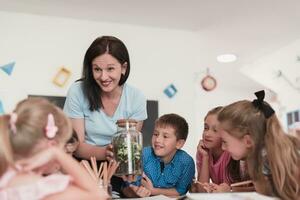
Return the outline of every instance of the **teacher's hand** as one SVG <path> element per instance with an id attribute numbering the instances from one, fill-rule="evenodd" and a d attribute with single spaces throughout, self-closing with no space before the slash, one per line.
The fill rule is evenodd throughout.
<path id="1" fill-rule="evenodd" d="M 108 161 L 110 161 L 114 159 L 113 148 L 112 144 L 110 144 L 106 146 L 105 152 L 105 156 Z"/>

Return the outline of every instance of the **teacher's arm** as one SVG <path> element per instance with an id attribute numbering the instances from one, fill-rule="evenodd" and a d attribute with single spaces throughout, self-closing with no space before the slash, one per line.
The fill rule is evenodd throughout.
<path id="1" fill-rule="evenodd" d="M 89 144 L 85 142 L 85 128 L 84 119 L 77 119 L 71 118 L 71 120 L 73 128 L 77 134 L 78 136 L 79 141 L 79 145 L 75 153 L 76 156 L 83 159 L 87 159 L 89 160 L 91 156 L 95 156 L 97 160 L 106 160 L 106 147 L 101 147 Z"/>

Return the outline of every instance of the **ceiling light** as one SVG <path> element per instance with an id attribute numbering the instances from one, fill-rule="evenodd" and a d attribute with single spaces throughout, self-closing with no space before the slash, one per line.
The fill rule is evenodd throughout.
<path id="1" fill-rule="evenodd" d="M 226 63 L 233 62 L 237 60 L 237 56 L 233 54 L 223 54 L 218 56 L 217 57 L 217 61 L 221 63 Z"/>

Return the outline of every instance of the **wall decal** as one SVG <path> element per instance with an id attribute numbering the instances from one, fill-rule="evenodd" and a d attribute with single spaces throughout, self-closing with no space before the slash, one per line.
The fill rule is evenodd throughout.
<path id="1" fill-rule="evenodd" d="M 70 77 L 71 76 L 71 72 L 67 69 L 64 67 L 62 67 L 57 73 L 54 78 L 53 81 L 54 84 L 60 87 L 63 87 L 67 81 Z"/>
<path id="2" fill-rule="evenodd" d="M 4 114 L 5 113 L 4 110 L 3 105 L 1 99 L 0 102 L 0 115 Z"/>
<path id="3" fill-rule="evenodd" d="M 6 73 L 7 75 L 11 75 L 15 64 L 15 62 L 12 62 L 5 65 L 1 66 L 0 65 L 0 69 Z"/>
<path id="4" fill-rule="evenodd" d="M 177 91 L 176 87 L 172 84 L 169 85 L 169 86 L 164 89 L 164 93 L 170 98 L 172 98 L 177 92 Z"/>
<path id="5" fill-rule="evenodd" d="M 294 80 L 292 80 L 288 77 L 280 70 L 278 70 L 277 73 L 277 77 L 280 78 L 281 78 L 287 82 L 289 86 L 295 90 L 298 90 L 296 91 L 300 92 L 300 87 L 299 83 L 300 77 L 296 77 L 296 79 Z"/>
<path id="6" fill-rule="evenodd" d="M 208 67 L 207 69 L 206 76 L 202 79 L 201 84 L 202 88 L 206 91 L 211 91 L 215 89 L 217 85 L 217 83 L 216 79 L 212 76 L 210 75 Z"/>

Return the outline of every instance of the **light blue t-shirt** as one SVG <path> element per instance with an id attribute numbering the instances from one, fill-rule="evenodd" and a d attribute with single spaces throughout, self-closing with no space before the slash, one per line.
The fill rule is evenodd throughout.
<path id="1" fill-rule="evenodd" d="M 123 89 L 121 97 L 120 102 L 115 112 L 112 117 L 109 116 L 101 109 L 97 111 L 90 111 L 88 99 L 84 96 L 82 88 L 82 83 L 83 82 L 79 81 L 72 84 L 68 92 L 64 106 L 64 111 L 68 117 L 73 118 L 84 118 L 85 124 L 85 141 L 89 144 L 103 146 L 111 143 L 112 137 L 117 131 L 117 127 L 116 122 L 120 119 L 134 119 L 138 121 L 146 120 L 147 116 L 146 105 L 146 100 L 144 96 L 141 91 L 124 83 Z"/>

